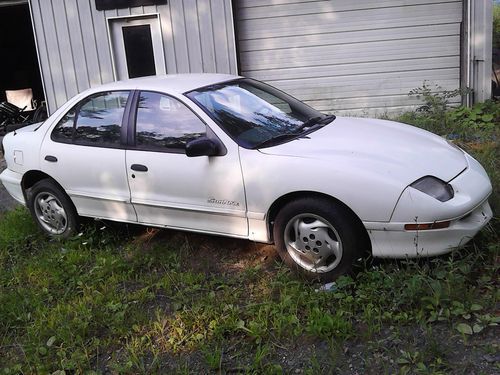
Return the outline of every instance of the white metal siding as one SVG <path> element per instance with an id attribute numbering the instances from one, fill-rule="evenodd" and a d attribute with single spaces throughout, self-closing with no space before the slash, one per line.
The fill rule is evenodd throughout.
<path id="1" fill-rule="evenodd" d="M 71 97 L 88 88 L 114 80 L 113 69 L 107 25 L 107 17 L 158 13 L 162 30 L 165 60 L 167 73 L 202 72 L 237 73 L 231 0 L 169 0 L 167 5 L 147 6 L 105 11 L 96 11 L 94 0 L 30 0 L 33 21 L 41 68 L 49 111 L 53 112 Z"/>
<path id="2" fill-rule="evenodd" d="M 447 89 L 457 89 L 460 85 L 460 39 L 462 15 L 462 2 L 458 0 L 331 0 L 239 0 L 237 18 L 238 39 L 241 74 L 268 82 L 290 93 L 322 111 L 333 111 L 337 113 L 379 113 L 404 110 L 417 104 L 418 100 L 407 95 L 412 88 L 421 86 L 425 80 Z"/>

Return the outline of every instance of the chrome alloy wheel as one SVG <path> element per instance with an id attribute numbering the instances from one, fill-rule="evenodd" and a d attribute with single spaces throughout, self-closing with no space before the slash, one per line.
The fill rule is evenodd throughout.
<path id="1" fill-rule="evenodd" d="M 304 213 L 293 217 L 287 224 L 285 228 L 284 235 L 285 246 L 289 254 L 296 264 L 310 272 L 325 273 L 335 269 L 342 259 L 343 249 L 341 240 L 336 229 L 323 218 L 317 215 L 308 213 Z"/>
<path id="2" fill-rule="evenodd" d="M 43 228 L 48 232 L 52 234 L 59 235 L 65 232 L 68 224 L 67 215 L 60 201 L 53 195 L 47 192 L 39 192 L 34 199 L 34 206 L 36 217 Z"/>

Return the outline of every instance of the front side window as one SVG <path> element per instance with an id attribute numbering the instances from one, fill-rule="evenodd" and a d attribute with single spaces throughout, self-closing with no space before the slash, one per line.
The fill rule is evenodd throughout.
<path id="1" fill-rule="evenodd" d="M 121 128 L 125 107 L 130 93 L 126 91 L 118 91 L 116 92 L 107 92 L 94 95 L 83 100 L 75 107 L 70 110 L 66 114 L 59 122 L 54 129 L 51 137 L 55 141 L 85 145 L 93 145 L 107 147 L 113 147 L 120 146 L 120 140 Z"/>
<path id="2" fill-rule="evenodd" d="M 181 102 L 173 97 L 153 92 L 141 92 L 139 97 L 136 121 L 136 147 L 140 149 L 180 152 L 184 151 L 186 144 L 190 141 L 206 135 L 206 125 L 188 108 Z"/>
<path id="3" fill-rule="evenodd" d="M 320 127 L 333 120 L 335 116 L 328 116 L 321 113 L 292 97 L 266 84 L 249 79 L 241 79 L 219 84 L 195 90 L 185 94 L 195 102 L 209 115 L 241 146 L 248 148 L 256 148 L 271 145 L 271 141 L 281 142 L 295 138 L 314 127 Z"/>

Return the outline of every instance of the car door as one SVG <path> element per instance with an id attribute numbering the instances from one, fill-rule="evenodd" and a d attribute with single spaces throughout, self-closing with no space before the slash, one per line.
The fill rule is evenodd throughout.
<path id="1" fill-rule="evenodd" d="M 125 128 L 122 124 L 124 120 L 129 95 L 129 91 L 114 91 L 97 93 L 83 99 L 63 116 L 47 135 L 42 145 L 41 156 L 41 163 L 42 171 L 54 178 L 64 189 L 70 197 L 75 205 L 79 215 L 126 221 L 136 221 L 135 212 L 130 202 L 130 195 L 125 164 L 125 148 L 126 138 L 123 133 Z"/>
<path id="2" fill-rule="evenodd" d="M 185 152 L 186 142 L 208 135 L 215 137 L 211 130 L 189 107 L 177 98 L 156 92 L 143 91 L 137 94 L 137 110 L 133 113 L 135 128 L 131 133 L 135 135 L 126 153 L 126 161 L 132 202 L 135 208 L 139 222 L 176 228 L 246 237 L 248 233 L 244 188 L 237 147 L 227 147 L 225 155 L 213 156 L 188 157 Z"/>

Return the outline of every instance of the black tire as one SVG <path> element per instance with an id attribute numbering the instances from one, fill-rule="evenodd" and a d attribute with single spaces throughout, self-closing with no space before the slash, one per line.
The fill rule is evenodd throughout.
<path id="1" fill-rule="evenodd" d="M 27 200 L 27 205 L 36 223 L 43 232 L 54 238 L 60 239 L 64 239 L 76 234 L 78 225 L 78 216 L 75 207 L 65 192 L 53 181 L 49 179 L 42 179 L 26 192 Z"/>
<path id="2" fill-rule="evenodd" d="M 348 209 L 338 203 L 326 199 L 316 198 L 303 198 L 288 203 L 281 209 L 276 217 L 273 228 L 274 241 L 278 252 L 283 261 L 293 270 L 311 280 L 318 280 L 322 282 L 330 282 L 341 276 L 349 273 L 358 259 L 362 258 L 366 246 L 364 229 L 361 224 Z M 299 240 L 295 233 L 299 233 Z M 325 263 L 320 266 L 315 265 Z"/>

